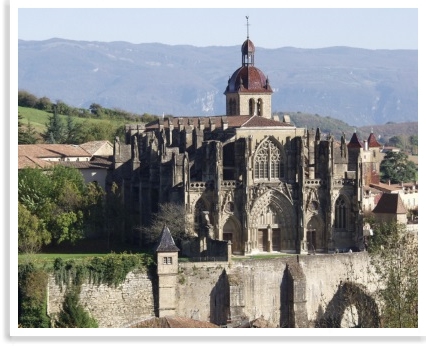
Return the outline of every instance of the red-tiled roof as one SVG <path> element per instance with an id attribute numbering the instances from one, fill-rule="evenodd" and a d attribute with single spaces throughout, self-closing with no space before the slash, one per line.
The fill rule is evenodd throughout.
<path id="1" fill-rule="evenodd" d="M 23 156 L 18 156 L 18 169 L 29 168 L 46 168 L 51 167 L 52 163 L 52 162 L 36 158 L 37 157 L 30 157 L 22 155 Z"/>
<path id="2" fill-rule="evenodd" d="M 225 93 L 232 93 L 236 92 L 241 93 L 249 92 L 262 93 L 272 94 L 272 89 L 269 84 L 267 79 L 261 70 L 253 66 L 242 66 L 234 72 L 229 81 Z"/>
<path id="3" fill-rule="evenodd" d="M 375 134 L 371 132 L 368 138 L 367 143 L 368 141 L 368 146 L 369 148 L 376 147 L 381 147 L 381 146 L 376 139 L 374 135 Z"/>
<path id="4" fill-rule="evenodd" d="M 29 157 L 48 158 L 73 157 L 89 157 L 92 155 L 78 145 L 60 144 L 31 144 L 27 145 L 18 145 L 18 155 L 20 156 L 24 155 Z"/>

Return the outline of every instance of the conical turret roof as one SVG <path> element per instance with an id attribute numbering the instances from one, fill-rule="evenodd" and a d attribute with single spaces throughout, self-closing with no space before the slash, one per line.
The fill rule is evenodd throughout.
<path id="1" fill-rule="evenodd" d="M 160 236 L 160 240 L 157 247 L 156 252 L 176 252 L 180 251 L 178 247 L 176 246 L 173 238 L 170 232 L 170 231 L 166 225 L 164 225 L 163 229 Z"/>

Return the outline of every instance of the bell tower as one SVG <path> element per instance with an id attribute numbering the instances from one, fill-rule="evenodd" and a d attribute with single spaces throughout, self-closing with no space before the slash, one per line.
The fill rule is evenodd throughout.
<path id="1" fill-rule="evenodd" d="M 247 22 L 247 38 L 244 42 L 241 47 L 242 60 L 241 67 L 235 71 L 228 81 L 228 85 L 224 93 L 226 96 L 226 116 L 240 115 L 261 116 L 267 118 L 272 118 L 271 103 L 271 96 L 273 92 L 269 83 L 269 79 L 264 75 L 262 71 L 254 66 L 255 47 L 253 43 L 249 38 L 249 29 L 248 16 L 246 16 Z"/>

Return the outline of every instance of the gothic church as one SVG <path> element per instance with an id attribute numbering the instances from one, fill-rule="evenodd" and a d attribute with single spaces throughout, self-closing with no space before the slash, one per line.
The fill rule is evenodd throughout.
<path id="1" fill-rule="evenodd" d="M 305 253 L 313 251 L 319 253 L 363 249 L 363 225 L 362 200 L 364 184 L 378 179 L 376 168 L 379 146 L 373 135 L 362 144 L 355 132 L 348 143 L 343 135 L 337 142 L 332 136 L 322 134 L 319 129 L 296 128 L 286 115 L 282 121 L 272 114 L 272 87 L 262 71 L 255 66 L 255 46 L 248 36 L 241 48 L 241 65 L 231 76 L 224 92 L 226 99 L 226 116 L 161 118 L 152 123 L 126 126 L 126 142 L 122 143 L 117 139 L 114 146 L 114 178 L 122 189 L 126 206 L 133 214 L 136 224 L 149 224 L 153 213 L 157 212 L 160 204 L 168 202 L 183 203 L 187 219 L 195 222 L 193 231 L 197 241 L 197 256 L 209 252 L 209 240 L 232 244 L 232 253 L 242 255 L 264 252 Z"/>

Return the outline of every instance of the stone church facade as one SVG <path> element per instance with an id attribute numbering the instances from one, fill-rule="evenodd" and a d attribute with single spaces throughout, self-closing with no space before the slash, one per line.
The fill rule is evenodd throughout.
<path id="1" fill-rule="evenodd" d="M 152 123 L 126 126 L 126 139 L 124 144 L 117 139 L 114 146 L 114 178 L 122 189 L 126 206 L 133 216 L 135 224 L 149 224 L 152 215 L 158 211 L 160 204 L 168 202 L 181 203 L 185 206 L 186 219 L 196 225 L 191 231 L 196 235 L 198 256 L 206 252 L 210 240 L 231 242 L 233 254 L 247 255 L 262 252 L 302 253 L 313 252 L 324 253 L 363 249 L 363 218 L 362 207 L 363 185 L 379 177 L 374 134 L 363 145 L 355 132 L 347 143 L 344 133 L 338 141 L 329 135 L 324 135 L 317 129 L 296 128 L 286 115 L 282 121 L 272 114 L 272 88 L 262 71 L 254 66 L 255 46 L 248 37 L 241 47 L 242 63 L 229 79 L 224 93 L 226 98 L 226 115 L 206 117 L 179 117 L 160 119 Z"/>

